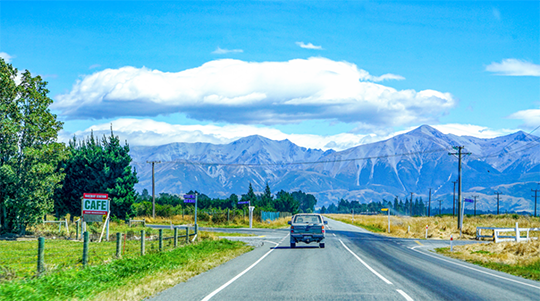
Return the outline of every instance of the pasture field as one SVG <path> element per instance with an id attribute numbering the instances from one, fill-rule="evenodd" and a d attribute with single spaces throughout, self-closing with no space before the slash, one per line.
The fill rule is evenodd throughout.
<path id="1" fill-rule="evenodd" d="M 387 233 L 388 223 L 388 215 L 354 215 L 354 223 L 352 214 L 324 214 L 333 219 L 358 226 L 379 234 L 395 237 L 408 238 L 425 239 L 425 234 L 426 224 L 428 227 L 428 238 L 449 240 L 452 234 L 454 239 L 459 239 L 459 230 L 457 227 L 457 217 L 447 215 L 431 217 L 414 217 L 390 215 L 390 233 Z M 514 228 L 517 221 L 520 228 L 527 228 L 540 227 L 540 218 L 520 215 L 516 214 L 506 214 L 504 215 L 495 215 L 465 216 L 463 226 L 463 239 L 474 239 L 476 235 L 476 227 L 503 227 Z M 490 232 L 487 230 L 482 232 L 488 234 Z"/>

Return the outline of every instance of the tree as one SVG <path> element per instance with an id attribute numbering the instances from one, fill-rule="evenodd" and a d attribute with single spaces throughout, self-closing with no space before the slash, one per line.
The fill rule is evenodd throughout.
<path id="1" fill-rule="evenodd" d="M 256 204 L 257 200 L 257 195 L 255 194 L 251 183 L 249 183 L 248 193 L 244 195 L 242 195 L 241 200 L 242 201 L 249 201 L 251 205 L 252 206 Z"/>
<path id="2" fill-rule="evenodd" d="M 0 57 L 0 203 L 2 232 L 17 232 L 24 235 L 27 226 L 36 224 L 46 214 L 52 212 L 53 206 L 52 197 L 55 189 L 62 178 L 62 170 L 58 168 L 58 163 L 66 157 L 65 145 L 57 142 L 58 133 L 62 128 L 62 122 L 56 120 L 56 116 L 50 112 L 49 107 L 53 101 L 46 95 L 50 92 L 46 89 L 47 82 L 42 81 L 40 76 L 32 77 L 28 70 L 24 71 L 19 85 L 15 81 L 18 71 Z"/>
<path id="3" fill-rule="evenodd" d="M 289 212 L 293 214 L 297 214 L 299 211 L 299 202 L 293 198 L 291 194 L 283 190 L 281 190 L 281 191 L 277 193 L 276 198 L 274 202 L 274 207 L 276 211 L 283 212 Z"/>
<path id="4" fill-rule="evenodd" d="M 67 213 L 74 215 L 81 215 L 81 198 L 84 193 L 108 193 L 111 200 L 111 215 L 124 219 L 130 212 L 136 197 L 134 186 L 138 181 L 136 173 L 130 165 L 132 159 L 129 154 L 129 144 L 121 146 L 118 137 L 113 135 L 112 128 L 110 137 L 103 136 L 100 142 L 92 135 L 86 140 L 78 142 L 75 136 L 70 142 L 69 147 L 71 155 L 63 164 L 66 174 L 61 188 L 56 190 L 55 203 L 58 216 Z"/>

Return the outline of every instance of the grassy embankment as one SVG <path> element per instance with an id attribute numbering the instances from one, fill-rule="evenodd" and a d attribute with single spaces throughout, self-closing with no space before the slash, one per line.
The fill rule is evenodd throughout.
<path id="1" fill-rule="evenodd" d="M 41 277 L 29 276 L 35 274 L 36 256 L 31 257 L 30 263 L 25 270 L 10 273 L 9 268 L 3 268 L 3 279 L 0 279 L 0 300 L 55 300 L 78 299 L 103 300 L 133 300 L 145 298 L 223 263 L 252 249 L 244 243 L 218 239 L 216 233 L 201 232 L 201 240 L 193 244 L 183 245 L 175 249 L 165 244 L 165 252 L 158 252 L 154 242 L 148 242 L 146 256 L 139 256 L 140 246 L 139 241 L 128 241 L 123 259 L 115 259 L 115 242 L 90 243 L 89 267 L 83 270 L 80 262 L 82 243 L 64 240 L 47 240 L 45 256 L 46 271 Z M 1 255 L 10 254 L 13 260 L 24 258 L 28 259 L 25 255 L 36 253 L 37 241 L 2 241 L 0 248 L 10 248 L 10 253 L 4 251 Z M 55 250 L 58 256 L 47 256 L 47 248 Z"/>
<path id="2" fill-rule="evenodd" d="M 454 246 L 454 252 L 450 252 L 449 247 L 436 249 L 441 254 L 466 261 L 492 269 L 534 280 L 540 281 L 540 240 L 535 240 L 528 242 L 509 242 L 480 244 L 471 242 L 470 245 Z M 359 226 L 376 233 L 397 237 L 423 239 L 425 238 L 425 226 L 428 225 L 428 239 L 449 239 L 452 233 L 454 239 L 459 239 L 459 232 L 456 219 L 450 216 L 424 217 L 401 217 L 391 216 L 391 232 L 387 234 L 388 217 L 383 215 L 369 216 L 355 215 L 353 224 L 351 215 L 329 214 L 331 218 Z M 476 234 L 476 227 L 497 227 L 514 228 L 517 221 L 520 228 L 533 228 L 540 227 L 540 219 L 532 217 L 506 214 L 508 215 L 489 215 L 473 217 L 465 217 L 463 234 L 465 239 L 473 239 Z M 412 231 L 407 233 L 408 225 Z M 538 232 L 535 233 L 538 238 Z"/>

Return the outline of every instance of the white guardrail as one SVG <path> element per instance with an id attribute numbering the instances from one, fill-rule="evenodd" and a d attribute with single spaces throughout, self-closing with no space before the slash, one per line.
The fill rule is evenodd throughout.
<path id="1" fill-rule="evenodd" d="M 476 234 L 476 239 L 478 240 L 482 238 L 492 238 L 495 243 L 506 241 L 515 241 L 517 242 L 528 241 L 532 239 L 538 239 L 538 237 L 530 237 L 530 231 L 539 231 L 540 233 L 540 228 L 519 228 L 517 221 L 515 228 L 510 228 L 488 227 L 477 227 Z M 489 235 L 482 235 L 482 230 L 489 230 L 494 231 Z M 511 235 L 501 235 L 501 233 L 507 233 L 512 232 L 514 233 Z M 522 236 L 521 232 L 526 232 L 526 236 Z"/>

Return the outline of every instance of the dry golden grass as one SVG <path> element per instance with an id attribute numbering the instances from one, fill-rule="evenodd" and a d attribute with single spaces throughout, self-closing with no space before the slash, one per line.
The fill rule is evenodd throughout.
<path id="1" fill-rule="evenodd" d="M 500 243 L 474 244 L 458 246 L 454 246 L 454 252 L 444 253 L 450 256 L 456 258 L 469 261 L 477 261 L 485 263 L 491 263 L 489 262 L 500 263 L 510 265 L 518 265 L 523 266 L 533 264 L 539 260 L 540 256 L 540 241 L 536 240 L 534 240 L 527 242 L 502 242 Z"/>
<path id="2" fill-rule="evenodd" d="M 153 217 L 141 216 L 134 219 L 140 220 L 144 218 L 147 224 L 156 224 L 165 225 L 169 224 L 178 225 L 190 224 L 191 225 L 194 223 L 193 216 L 184 215 L 184 217 L 181 215 L 177 215 L 172 217 L 167 218 L 161 217 L 151 218 Z M 211 221 L 204 221 L 198 220 L 199 226 L 204 227 L 227 227 L 232 228 L 249 227 L 249 221 L 248 217 L 237 216 L 233 218 L 231 215 L 231 220 L 228 222 L 215 223 Z M 288 223 L 286 223 L 290 220 L 290 216 L 272 221 L 262 222 L 254 218 L 252 226 L 255 228 L 283 228 L 288 227 Z"/>
<path id="3" fill-rule="evenodd" d="M 390 216 L 390 233 L 386 233 L 388 225 L 388 215 L 355 215 L 352 223 L 352 214 L 325 214 L 330 218 L 356 225 L 381 234 L 395 237 L 425 239 L 425 234 L 426 224 L 428 227 L 428 239 L 449 239 L 452 234 L 454 239 L 459 239 L 459 231 L 457 228 L 457 217 L 448 216 L 424 217 Z M 540 218 L 534 217 L 506 214 L 508 215 L 489 215 L 473 217 L 465 217 L 463 225 L 463 239 L 474 239 L 476 236 L 476 227 L 505 227 L 514 228 L 517 221 L 520 228 L 529 228 L 540 227 Z M 489 230 L 484 230 L 483 235 L 489 234 Z M 410 225 L 410 232 L 407 231 Z"/>

